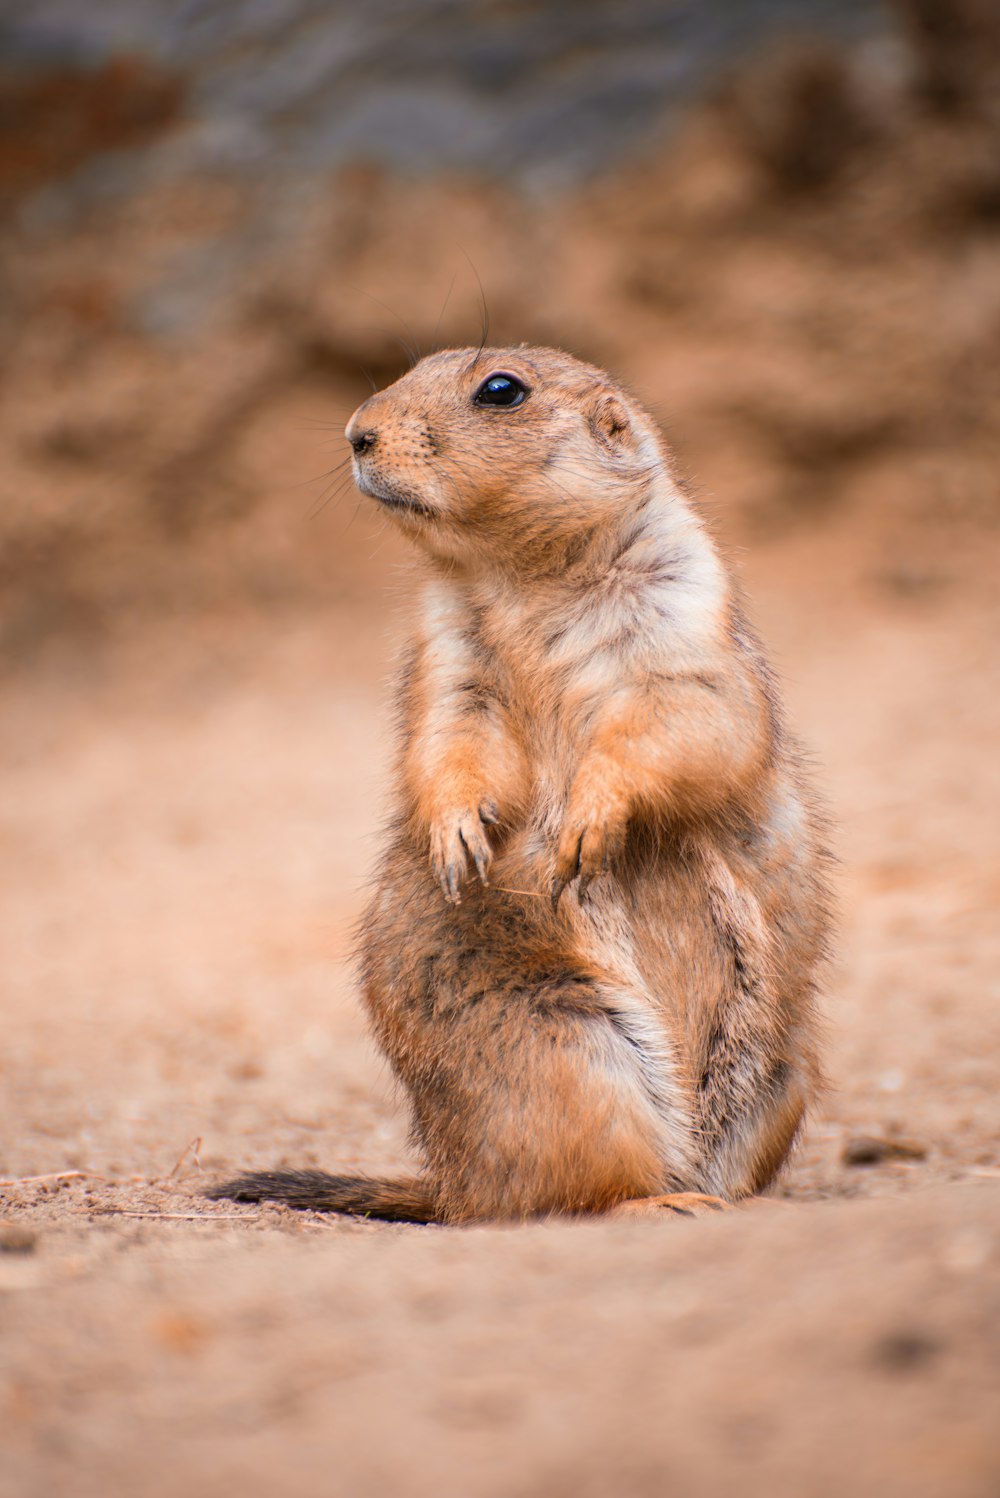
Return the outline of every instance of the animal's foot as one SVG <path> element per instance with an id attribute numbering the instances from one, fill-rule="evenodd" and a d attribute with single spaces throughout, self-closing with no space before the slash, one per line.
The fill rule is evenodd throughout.
<path id="1" fill-rule="evenodd" d="M 666 1213 L 680 1216 L 697 1217 L 733 1210 L 732 1204 L 718 1197 L 694 1192 L 681 1192 L 624 1201 L 608 1214 L 614 1217 L 659 1217 Z"/>

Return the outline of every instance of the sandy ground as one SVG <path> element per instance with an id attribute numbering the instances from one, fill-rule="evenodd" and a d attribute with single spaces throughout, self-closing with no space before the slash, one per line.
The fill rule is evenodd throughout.
<path id="1" fill-rule="evenodd" d="M 900 573 L 875 545 L 860 548 L 851 512 L 752 546 L 742 564 L 757 619 L 781 666 L 796 723 L 817 751 L 841 831 L 843 934 L 828 987 L 830 1094 L 773 1199 L 722 1219 L 463 1230 L 395 1227 L 207 1203 L 199 1188 L 233 1166 L 287 1162 L 383 1168 L 406 1160 L 405 1125 L 365 1033 L 350 969 L 350 934 L 373 853 L 388 752 L 382 686 L 396 626 L 390 601 L 397 551 L 362 513 L 351 535 L 373 578 L 366 609 L 145 630 L 97 660 L 69 657 L 8 684 L 0 794 L 4 1014 L 0 1274 L 0 1492 L 6 1494 L 594 1494 L 722 1493 L 995 1495 L 1000 1488 L 1000 1025 L 995 822 L 1000 719 L 995 540 Z M 906 1140 L 911 1155 L 863 1167 L 844 1163 L 844 1147 L 859 1134 Z"/>

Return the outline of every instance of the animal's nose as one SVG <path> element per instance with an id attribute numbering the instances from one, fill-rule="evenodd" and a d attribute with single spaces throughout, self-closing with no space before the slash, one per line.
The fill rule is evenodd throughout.
<path id="1" fill-rule="evenodd" d="M 368 451 L 376 444 L 376 433 L 369 429 L 349 435 L 348 439 L 355 454 L 360 455 Z"/>

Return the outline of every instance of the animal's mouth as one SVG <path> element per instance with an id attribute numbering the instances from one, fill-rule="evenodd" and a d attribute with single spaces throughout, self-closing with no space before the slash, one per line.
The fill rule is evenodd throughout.
<path id="1" fill-rule="evenodd" d="M 366 471 L 355 461 L 355 481 L 358 487 L 363 493 L 376 500 L 387 509 L 433 519 L 435 511 L 412 492 L 397 484 L 390 483 L 384 476 Z"/>

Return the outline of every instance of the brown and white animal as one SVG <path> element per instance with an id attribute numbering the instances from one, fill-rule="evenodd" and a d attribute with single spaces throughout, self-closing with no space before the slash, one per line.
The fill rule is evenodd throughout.
<path id="1" fill-rule="evenodd" d="M 814 991 L 829 924 L 822 820 L 781 714 L 772 679 L 717 551 L 677 479 L 670 454 L 645 411 L 607 374 L 558 351 L 522 346 L 441 351 L 359 407 L 347 427 L 357 483 L 415 543 L 424 560 L 413 638 L 400 673 L 396 803 L 360 945 L 365 999 L 378 1041 L 409 1096 L 423 1173 L 395 1182 L 306 1171 L 249 1174 L 215 1194 L 405 1220 L 457 1222 L 607 1211 L 647 1202 L 687 1211 L 702 1198 L 740 1199 L 762 1190 L 781 1166 L 820 1084 Z"/>

